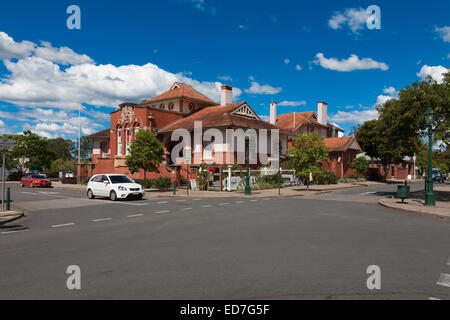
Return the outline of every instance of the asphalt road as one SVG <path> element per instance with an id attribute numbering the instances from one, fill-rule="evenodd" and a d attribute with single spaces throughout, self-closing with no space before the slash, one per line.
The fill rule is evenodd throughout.
<path id="1" fill-rule="evenodd" d="M 395 192 L 395 186 L 381 186 L 350 189 L 314 197 L 251 199 L 155 199 L 139 201 L 111 202 L 107 200 L 87 200 L 83 192 L 51 189 L 22 189 L 12 184 L 13 207 L 25 209 L 28 217 L 0 229 L 0 299 L 281 299 L 450 299 L 450 289 L 446 278 L 442 278 L 441 274 L 450 274 L 450 222 L 383 208 L 376 204 L 376 199 Z M 66 268 L 75 264 L 81 268 L 81 290 L 68 291 Z M 381 268 L 381 290 L 372 291 L 367 288 L 367 267 L 375 264 Z M 413 189 L 423 188 L 423 184 L 416 184 Z"/>

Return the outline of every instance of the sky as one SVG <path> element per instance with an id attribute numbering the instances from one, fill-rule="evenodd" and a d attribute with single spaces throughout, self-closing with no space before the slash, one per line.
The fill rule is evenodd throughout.
<path id="1" fill-rule="evenodd" d="M 19 133 L 27 129 L 48 138 L 62 137 L 73 139 L 78 136 L 78 127 L 81 119 L 82 135 L 88 135 L 109 127 L 109 114 L 124 102 L 140 102 L 168 90 L 174 81 L 184 81 L 216 101 L 220 101 L 220 85 L 225 84 L 234 86 L 234 101 L 246 101 L 264 120 L 268 119 L 270 102 L 274 99 L 279 104 L 278 113 L 317 111 L 317 102 L 328 102 L 328 120 L 346 130 L 347 135 L 355 125 L 377 118 L 376 105 L 397 97 L 398 91 L 406 86 L 429 75 L 439 82 L 450 64 L 450 2 L 439 0 L 417 1 L 265 1 L 206 0 L 124 1 L 17 1 L 2 2 L 0 13 L 0 133 Z M 369 29 L 367 8 L 374 4 L 380 8 L 380 29 Z M 72 24 L 74 11 L 67 13 L 69 5 L 77 5 L 80 10 L 80 29 L 67 28 Z"/>

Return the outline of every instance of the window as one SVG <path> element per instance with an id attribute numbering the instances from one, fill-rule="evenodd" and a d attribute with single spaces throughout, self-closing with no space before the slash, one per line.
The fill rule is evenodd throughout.
<path id="1" fill-rule="evenodd" d="M 119 128 L 117 134 L 117 142 L 118 140 L 117 145 L 118 149 L 117 151 L 117 155 L 122 155 L 122 130 L 123 129 Z"/>
<path id="2" fill-rule="evenodd" d="M 131 152 L 131 128 L 127 127 L 126 130 L 126 155 L 129 155 Z"/>
<path id="3" fill-rule="evenodd" d="M 173 111 L 175 106 L 174 103 L 170 103 L 169 106 L 169 110 L 172 111 Z"/>
<path id="4" fill-rule="evenodd" d="M 161 104 L 160 107 L 161 110 L 164 110 L 165 109 L 165 105 L 163 104 Z"/>
<path id="5" fill-rule="evenodd" d="M 194 104 L 190 103 L 189 106 L 189 111 L 193 111 L 195 108 Z"/>
<path id="6" fill-rule="evenodd" d="M 133 183 L 133 180 L 132 180 L 126 176 L 121 176 L 117 175 L 119 176 L 109 176 L 110 179 L 112 184 L 132 183 Z"/>

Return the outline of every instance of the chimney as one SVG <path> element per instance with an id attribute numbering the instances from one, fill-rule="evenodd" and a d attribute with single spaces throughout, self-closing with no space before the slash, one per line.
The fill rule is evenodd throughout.
<path id="1" fill-rule="evenodd" d="M 270 124 L 274 125 L 276 124 L 277 116 L 277 103 L 275 102 L 271 102 L 270 107 Z"/>
<path id="2" fill-rule="evenodd" d="M 226 106 L 232 103 L 232 97 L 233 99 L 232 93 L 233 87 L 232 87 L 228 85 L 223 85 L 221 88 L 221 106 Z"/>
<path id="3" fill-rule="evenodd" d="M 318 122 L 323 125 L 326 126 L 328 125 L 327 118 L 327 110 L 328 104 L 325 102 L 319 102 L 318 105 Z"/>

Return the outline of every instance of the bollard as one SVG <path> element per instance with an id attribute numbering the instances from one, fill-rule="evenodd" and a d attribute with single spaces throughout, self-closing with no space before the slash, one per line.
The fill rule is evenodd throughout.
<path id="1" fill-rule="evenodd" d="M 176 185 L 177 185 L 176 181 L 174 181 L 173 188 L 173 194 L 176 195 Z"/>
<path id="2" fill-rule="evenodd" d="M 6 199 L 6 211 L 10 211 L 10 189 L 8 186 L 7 190 Z"/>

